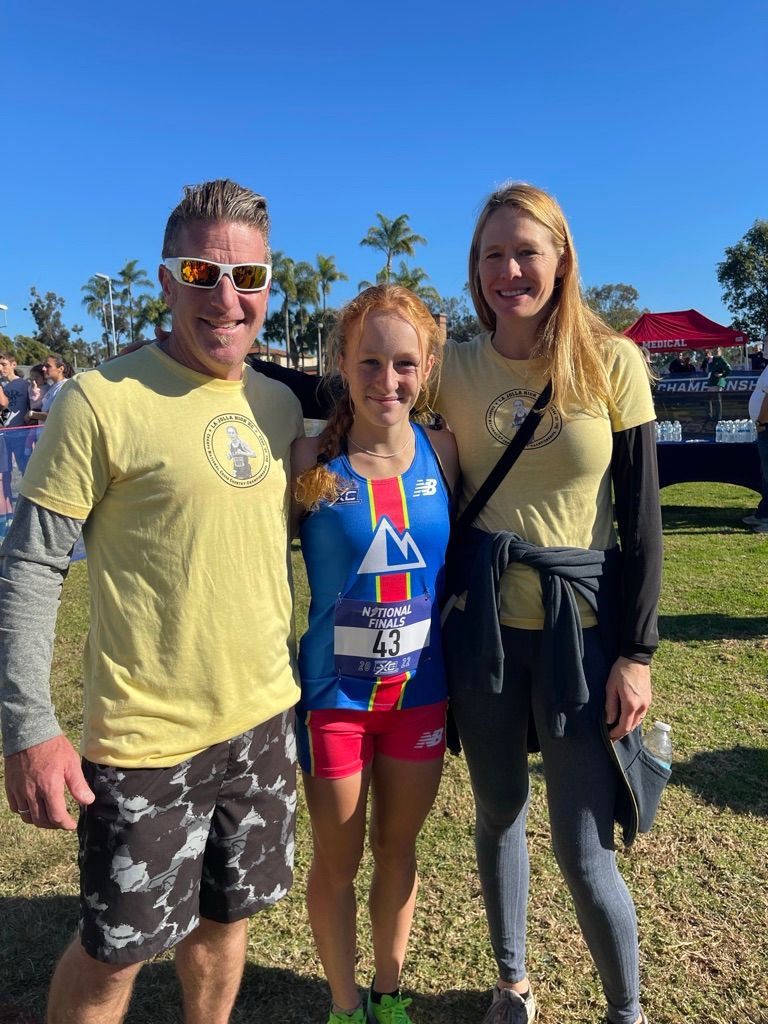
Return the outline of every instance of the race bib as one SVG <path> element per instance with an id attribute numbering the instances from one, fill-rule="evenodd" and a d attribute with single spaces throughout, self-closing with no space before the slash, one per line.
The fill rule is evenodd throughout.
<path id="1" fill-rule="evenodd" d="M 420 596 L 384 604 L 339 598 L 336 606 L 334 629 L 334 658 L 336 670 L 342 675 L 370 679 L 415 671 L 424 652 L 429 647 L 432 603 L 428 593 Z"/>

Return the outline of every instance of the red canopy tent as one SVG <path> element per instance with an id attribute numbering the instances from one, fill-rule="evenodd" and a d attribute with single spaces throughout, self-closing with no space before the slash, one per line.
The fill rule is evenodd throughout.
<path id="1" fill-rule="evenodd" d="M 749 342 L 746 334 L 723 326 L 709 319 L 693 309 L 681 311 L 660 313 L 645 313 L 623 333 L 647 349 L 656 352 L 671 352 L 683 350 L 696 350 L 719 347 L 746 346 Z"/>

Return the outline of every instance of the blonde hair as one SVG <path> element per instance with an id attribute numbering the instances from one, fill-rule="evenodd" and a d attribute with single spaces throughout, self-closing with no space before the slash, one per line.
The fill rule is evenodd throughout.
<path id="1" fill-rule="evenodd" d="M 325 427 L 319 437 L 317 464 L 300 474 L 296 482 L 296 501 L 306 509 L 313 509 L 321 502 L 333 502 L 343 491 L 348 483 L 327 467 L 327 463 L 339 455 L 344 448 L 344 441 L 354 421 L 354 413 L 347 385 L 342 379 L 339 369 L 339 358 L 347 353 L 350 342 L 359 340 L 364 330 L 366 320 L 371 314 L 389 313 L 409 323 L 417 333 L 423 366 L 431 355 L 434 361 L 430 377 L 423 382 L 419 397 L 410 414 L 413 421 L 424 422 L 430 418 L 432 399 L 437 390 L 444 343 L 434 318 L 427 307 L 412 291 L 397 285 L 381 284 L 366 289 L 342 308 L 329 338 L 326 354 L 328 361 L 323 383 L 330 393 L 333 405 Z"/>
<path id="2" fill-rule="evenodd" d="M 557 200 L 542 190 L 523 182 L 510 182 L 503 185 L 488 197 L 477 220 L 469 252 L 469 287 L 478 318 L 485 329 L 491 332 L 496 330 L 496 317 L 483 296 L 479 274 L 479 253 L 482 233 L 491 216 L 503 207 L 511 207 L 536 221 L 548 230 L 562 262 L 563 274 L 556 282 L 548 313 L 539 326 L 537 340 L 530 357 L 545 357 L 549 362 L 552 384 L 551 404 L 563 415 L 567 399 L 575 400 L 584 410 L 593 411 L 601 401 L 607 402 L 610 392 L 610 382 L 606 364 L 606 347 L 616 342 L 617 335 L 584 301 L 581 293 L 577 256 L 569 226 Z"/>
<path id="3" fill-rule="evenodd" d="M 162 256 L 195 255 L 176 252 L 184 225 L 192 223 L 206 223 L 231 222 L 254 226 L 262 235 L 267 253 L 267 260 L 271 260 L 269 242 L 270 223 L 266 198 L 229 179 L 218 179 L 197 185 L 184 187 L 184 198 L 171 213 L 167 222 L 163 241 Z"/>

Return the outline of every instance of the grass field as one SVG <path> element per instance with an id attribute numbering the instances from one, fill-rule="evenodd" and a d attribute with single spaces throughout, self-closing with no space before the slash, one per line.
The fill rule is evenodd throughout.
<path id="1" fill-rule="evenodd" d="M 655 828 L 619 859 L 637 904 L 641 939 L 644 1004 L 652 1024 L 768 1024 L 768 580 L 768 538 L 743 529 L 740 517 L 752 508 L 752 496 L 742 489 L 717 485 L 682 485 L 663 491 L 666 554 L 661 619 L 662 644 L 654 663 L 655 700 L 650 714 L 673 722 L 676 762 Z M 494 974 L 474 863 L 472 803 L 463 759 L 449 758 L 437 803 L 422 835 L 419 849 L 422 886 L 403 984 L 414 1000 L 411 1012 L 417 1024 L 473 1024 L 482 1020 Z M 5 809 L 0 814 L 0 1024 L 34 1024 L 42 1020 L 49 972 L 77 921 L 75 847 L 72 835 L 34 831 Z M 529 827 L 532 867 L 528 965 L 540 1005 L 540 1024 L 578 1024 L 602 1020 L 602 994 L 550 850 L 539 761 L 532 757 L 533 798 Z M 302 904 L 310 850 L 307 821 L 302 807 L 299 826 L 295 887 L 281 905 L 251 921 L 248 964 L 233 1024 L 266 1020 L 326 1024 L 327 995 Z M 80 716 L 80 651 L 87 624 L 85 564 L 80 563 L 70 573 L 60 616 L 53 677 L 55 700 L 65 730 L 76 737 Z M 180 1022 L 179 998 L 170 957 L 163 957 L 144 968 L 127 1020 L 132 1024 Z M 365 917 L 360 913 L 359 977 L 362 984 L 370 978 L 371 960 Z M 305 615 L 306 589 L 299 577 L 299 621 Z M 369 864 L 359 881 L 364 895 Z"/>

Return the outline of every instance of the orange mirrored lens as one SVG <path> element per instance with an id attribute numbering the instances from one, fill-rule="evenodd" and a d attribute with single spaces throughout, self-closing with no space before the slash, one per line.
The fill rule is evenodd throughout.
<path id="1" fill-rule="evenodd" d="M 266 266 L 258 264 L 243 264 L 235 267 L 232 273 L 235 286 L 240 289 L 252 290 L 261 289 L 265 286 L 267 277 L 267 270 Z"/>
<path id="2" fill-rule="evenodd" d="M 206 261 L 186 259 L 180 263 L 180 273 L 182 280 L 186 283 L 203 287 L 215 287 L 220 277 L 220 272 L 217 266 Z"/>

